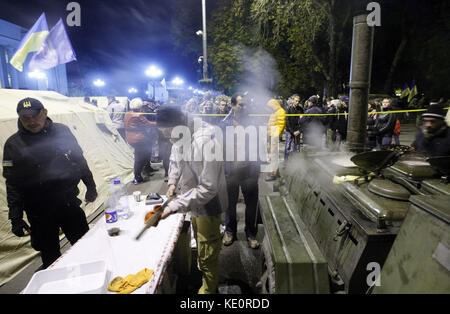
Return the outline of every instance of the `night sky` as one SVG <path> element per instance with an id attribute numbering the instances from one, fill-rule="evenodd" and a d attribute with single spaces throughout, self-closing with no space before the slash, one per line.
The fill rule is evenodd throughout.
<path id="1" fill-rule="evenodd" d="M 164 70 L 166 80 L 170 81 L 176 76 L 181 77 L 190 85 L 198 81 L 200 75 L 197 71 L 199 67 L 195 56 L 184 56 L 182 47 L 175 48 L 174 41 L 171 34 L 177 23 L 173 23 L 174 15 L 174 10 L 183 4 L 183 0 L 77 0 L 81 7 L 81 27 L 69 27 L 65 24 L 70 39 L 77 56 L 78 61 L 67 64 L 69 80 L 83 78 L 83 84 L 91 84 L 97 78 L 101 78 L 106 81 L 109 90 L 114 89 L 119 94 L 125 94 L 130 87 L 139 87 L 146 81 L 145 70 L 150 64 L 155 64 Z M 46 12 L 49 29 L 55 25 L 60 17 L 65 23 L 68 13 L 65 6 L 72 1 L 66 0 L 0 0 L 0 18 L 26 28 L 31 28 L 42 12 Z M 201 17 L 201 0 L 197 5 Z M 180 30 L 192 33 L 195 37 L 195 30 Z M 201 19 L 197 25 L 201 29 Z"/>

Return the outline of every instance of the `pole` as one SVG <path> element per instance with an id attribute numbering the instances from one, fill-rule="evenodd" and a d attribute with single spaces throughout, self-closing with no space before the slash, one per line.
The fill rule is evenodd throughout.
<path id="1" fill-rule="evenodd" d="M 206 0 L 202 0 L 202 6 L 203 26 L 203 74 L 203 79 L 207 80 L 208 76 L 208 66 L 207 47 L 207 39 L 206 20 Z"/>
<path id="2" fill-rule="evenodd" d="M 373 49 L 374 31 L 374 27 L 369 27 L 367 23 L 367 14 L 354 16 L 353 25 L 353 38 L 350 76 L 350 98 L 348 122 L 347 141 L 349 150 L 355 152 L 362 152 L 364 149 L 367 131 L 366 129 L 367 125 L 368 103 L 371 76 Z"/>

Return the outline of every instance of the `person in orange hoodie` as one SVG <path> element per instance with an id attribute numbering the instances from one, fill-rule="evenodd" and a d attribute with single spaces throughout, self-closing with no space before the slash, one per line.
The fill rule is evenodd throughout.
<path id="1" fill-rule="evenodd" d="M 134 171 L 134 175 L 135 179 L 132 183 L 136 185 L 145 182 L 141 174 L 141 173 L 146 164 L 150 162 L 151 154 L 151 141 L 149 137 L 149 132 L 151 128 L 156 126 L 156 122 L 151 122 L 142 114 L 143 102 L 141 98 L 135 98 L 130 103 L 130 111 L 125 115 L 124 122 L 127 142 L 133 147 L 135 152 Z"/>
<path id="2" fill-rule="evenodd" d="M 279 175 L 278 165 L 279 143 L 279 138 L 283 133 L 285 129 L 286 121 L 286 112 L 281 106 L 279 102 L 275 99 L 270 99 L 267 104 L 273 111 L 273 113 L 270 117 L 268 124 L 268 135 L 270 139 L 270 153 L 271 173 L 267 176 L 266 181 L 274 181 Z"/>

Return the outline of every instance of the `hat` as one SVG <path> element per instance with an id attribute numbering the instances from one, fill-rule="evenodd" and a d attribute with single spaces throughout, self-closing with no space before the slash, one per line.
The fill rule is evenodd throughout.
<path id="1" fill-rule="evenodd" d="M 28 98 L 21 100 L 18 104 L 17 108 L 17 112 L 19 116 L 26 115 L 37 115 L 44 107 L 42 103 L 38 100 L 33 98 Z"/>
<path id="2" fill-rule="evenodd" d="M 141 98 L 133 98 L 135 99 L 131 100 L 130 105 L 130 109 L 133 110 L 138 110 L 142 108 L 143 104 L 143 102 Z"/>
<path id="3" fill-rule="evenodd" d="M 164 107 L 159 110 L 157 114 L 157 126 L 160 127 L 173 127 L 181 125 L 186 125 L 186 118 L 184 113 L 177 107 L 171 106 L 173 107 Z"/>
<path id="4" fill-rule="evenodd" d="M 340 97 L 340 100 L 343 102 L 348 103 L 349 101 L 349 97 L 347 96 L 344 96 Z"/>
<path id="5" fill-rule="evenodd" d="M 430 106 L 424 114 L 422 114 L 422 118 L 429 117 L 429 118 L 433 118 L 445 120 L 445 115 L 446 115 L 444 107 L 441 105 L 430 105 Z"/>
<path id="6" fill-rule="evenodd" d="M 318 101 L 318 100 L 317 96 L 311 96 L 308 100 L 308 101 L 314 103 L 312 104 L 316 104 Z"/>

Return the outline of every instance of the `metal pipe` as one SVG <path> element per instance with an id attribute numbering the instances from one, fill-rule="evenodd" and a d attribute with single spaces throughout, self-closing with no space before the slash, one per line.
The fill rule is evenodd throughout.
<path id="1" fill-rule="evenodd" d="M 347 142 L 349 150 L 355 152 L 360 152 L 364 151 L 367 131 L 367 123 L 368 105 L 371 76 L 373 49 L 374 28 L 367 25 L 367 14 L 363 14 L 354 17 L 353 24 L 353 38 L 350 76 L 350 98 L 347 137 Z"/>

